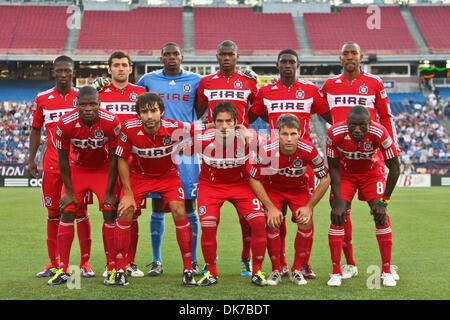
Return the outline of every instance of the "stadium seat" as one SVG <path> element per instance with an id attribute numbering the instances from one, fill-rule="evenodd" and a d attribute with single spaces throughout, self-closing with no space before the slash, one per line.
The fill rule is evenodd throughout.
<path id="1" fill-rule="evenodd" d="M 379 29 L 368 29 L 367 24 L 370 14 L 366 12 L 367 7 L 342 7 L 339 13 L 305 13 L 304 18 L 313 50 L 316 55 L 338 55 L 343 43 L 350 41 L 354 41 L 360 45 L 364 54 L 391 55 L 417 54 L 418 50 L 398 7 L 394 6 L 384 6 L 380 8 L 381 21 Z"/>

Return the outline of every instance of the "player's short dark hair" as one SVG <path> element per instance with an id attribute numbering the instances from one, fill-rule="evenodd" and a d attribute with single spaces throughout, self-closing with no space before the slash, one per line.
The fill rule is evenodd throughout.
<path id="1" fill-rule="evenodd" d="M 161 49 L 161 55 L 163 55 L 164 50 L 166 47 L 173 46 L 179 49 L 180 51 L 180 53 L 182 53 L 182 49 L 177 43 L 173 42 L 169 42 L 165 44 L 164 44 Z"/>
<path id="2" fill-rule="evenodd" d="M 365 107 L 361 105 L 357 105 L 353 107 L 352 107 L 349 112 L 347 116 L 347 119 L 352 119 L 356 116 L 361 116 L 361 115 L 366 117 L 366 120 L 370 120 L 370 114 L 369 110 Z"/>
<path id="3" fill-rule="evenodd" d="M 361 52 L 361 50 L 359 44 L 353 41 L 349 41 L 345 43 L 344 43 L 342 47 L 341 48 L 341 52 L 343 51 L 342 49 L 348 45 L 355 45 L 353 46 L 357 47 L 358 51 Z"/>
<path id="4" fill-rule="evenodd" d="M 286 113 L 286 114 L 281 115 L 278 119 L 276 123 L 276 128 L 279 132 L 283 127 L 292 128 L 296 128 L 300 133 L 301 129 L 301 126 L 298 117 L 290 113 Z"/>
<path id="5" fill-rule="evenodd" d="M 74 67 L 74 63 L 73 59 L 68 56 L 64 55 L 60 55 L 62 56 L 58 56 L 53 62 L 53 66 L 54 66 L 59 63 L 66 62 L 70 64 L 71 64 L 72 68 Z"/>
<path id="6" fill-rule="evenodd" d="M 289 48 L 281 50 L 278 54 L 277 61 L 277 62 L 279 61 L 281 56 L 284 54 L 290 54 L 295 56 L 297 60 L 298 63 L 299 61 L 298 53 L 294 50 Z"/>
<path id="7" fill-rule="evenodd" d="M 226 112 L 232 115 L 233 118 L 236 123 L 238 118 L 238 117 L 235 105 L 231 102 L 227 101 L 221 101 L 214 106 L 212 117 L 214 123 L 216 119 L 218 114 L 222 112 Z"/>
<path id="8" fill-rule="evenodd" d="M 97 101 L 99 97 L 99 94 L 97 90 L 93 87 L 89 85 L 88 85 L 81 87 L 78 91 L 77 95 L 77 99 L 80 99 L 81 97 L 90 95 L 96 97 Z"/>
<path id="9" fill-rule="evenodd" d="M 152 106 L 156 104 L 159 106 L 159 109 L 162 114 L 165 110 L 165 108 L 164 103 L 162 99 L 157 93 L 153 92 L 148 92 L 141 94 L 138 98 L 135 106 L 136 110 L 136 113 L 139 114 L 141 109 L 142 108 L 148 106 Z"/>
<path id="10" fill-rule="evenodd" d="M 108 64 L 110 68 L 112 64 L 112 59 L 118 59 L 127 58 L 128 60 L 129 65 L 131 66 L 132 63 L 131 58 L 126 52 L 118 50 L 119 51 L 115 51 L 109 56 L 108 60 Z"/>
<path id="11" fill-rule="evenodd" d="M 237 47 L 236 43 L 230 40 L 224 40 L 226 41 L 222 41 L 219 45 L 218 44 L 217 51 L 219 51 L 223 48 L 221 47 L 232 47 L 237 51 L 238 51 L 238 47 Z"/>

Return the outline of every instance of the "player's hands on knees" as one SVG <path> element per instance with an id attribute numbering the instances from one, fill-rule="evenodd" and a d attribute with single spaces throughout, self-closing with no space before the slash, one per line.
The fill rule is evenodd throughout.
<path id="1" fill-rule="evenodd" d="M 28 170 L 29 176 L 33 178 L 38 178 L 38 174 L 39 174 L 36 162 L 35 161 L 30 159 Z"/>
<path id="2" fill-rule="evenodd" d="M 75 205 L 76 208 L 78 208 L 78 202 L 76 197 L 75 194 L 71 193 L 64 193 L 61 197 L 59 203 L 59 207 L 60 211 L 62 211 L 67 207 L 72 204 Z"/>
<path id="3" fill-rule="evenodd" d="M 267 225 L 270 230 L 274 230 L 279 229 L 284 218 L 283 214 L 280 210 L 276 209 L 272 209 L 274 210 L 268 210 L 267 215 Z"/>
<path id="4" fill-rule="evenodd" d="M 345 222 L 346 219 L 347 205 L 346 201 L 334 199 L 332 202 L 331 219 L 331 223 L 335 226 L 342 226 Z"/>
<path id="5" fill-rule="evenodd" d="M 106 205 L 108 205 L 114 209 L 114 210 L 118 210 L 117 209 L 118 200 L 116 195 L 112 193 L 106 193 L 103 199 L 102 204 L 102 208 Z"/>
<path id="6" fill-rule="evenodd" d="M 298 224 L 305 225 L 309 223 L 311 219 L 313 212 L 313 210 L 309 207 L 305 207 L 298 208 L 295 213 L 295 220 Z"/>
<path id="7" fill-rule="evenodd" d="M 98 91 L 99 91 L 104 87 L 110 84 L 111 83 L 111 79 L 102 77 L 98 77 L 93 81 L 92 86 Z"/>
<path id="8" fill-rule="evenodd" d="M 234 127 L 239 130 L 241 140 L 244 145 L 249 145 L 252 141 L 253 136 L 252 136 L 251 132 L 244 126 L 239 124 Z"/>
<path id="9" fill-rule="evenodd" d="M 379 226 L 383 226 L 387 224 L 388 223 L 387 216 L 387 211 L 386 207 L 383 206 L 377 203 L 371 207 L 371 214 L 373 215 L 375 223 Z"/>
<path id="10" fill-rule="evenodd" d="M 118 206 L 117 211 L 118 209 L 118 216 L 127 215 L 135 212 L 137 206 L 136 205 L 134 198 L 134 196 L 128 195 L 124 195 Z"/>

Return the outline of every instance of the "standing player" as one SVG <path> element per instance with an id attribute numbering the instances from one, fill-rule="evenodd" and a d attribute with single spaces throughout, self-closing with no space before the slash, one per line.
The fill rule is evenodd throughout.
<path id="1" fill-rule="evenodd" d="M 327 138 L 327 155 L 331 179 L 332 193 L 331 204 L 332 208 L 331 215 L 331 223 L 329 231 L 329 243 L 333 268 L 331 277 L 327 284 L 331 286 L 340 286 L 342 279 L 342 271 L 340 263 L 344 236 L 344 224 L 347 210 L 357 190 L 358 198 L 368 203 L 376 225 L 376 236 L 379 246 L 382 263 L 382 276 L 384 286 L 396 286 L 396 280 L 391 270 L 392 232 L 387 208 L 390 198 L 400 174 L 400 162 L 396 146 L 386 128 L 379 124 L 370 120 L 371 116 L 366 106 L 355 106 L 349 111 L 347 122 L 339 122 L 330 127 Z M 378 151 L 382 153 L 385 165 L 390 169 L 386 179 L 384 172 L 384 166 L 377 157 Z"/>
<path id="2" fill-rule="evenodd" d="M 268 252 L 272 262 L 272 272 L 266 281 L 270 285 L 276 285 L 281 281 L 282 273 L 282 266 L 280 262 L 281 248 L 280 227 L 285 219 L 281 211 L 286 203 L 292 211 L 292 221 L 298 225 L 294 246 L 295 250 L 295 256 L 291 271 L 291 281 L 299 286 L 307 283 L 304 277 L 302 269 L 310 255 L 313 228 L 312 221 L 313 209 L 326 192 L 330 184 L 330 180 L 324 159 L 319 155 L 317 150 L 311 142 L 301 138 L 301 123 L 294 114 L 284 114 L 277 119 L 276 127 L 279 132 L 278 136 L 275 140 L 269 141 L 263 147 L 264 152 L 259 163 L 254 164 L 250 172 L 250 185 L 267 210 L 267 242 Z M 308 165 L 312 167 L 315 175 L 320 181 L 315 191 L 311 194 L 306 174 Z"/>
<path id="3" fill-rule="evenodd" d="M 47 228 L 47 245 L 50 262 L 44 266 L 44 270 L 38 273 L 36 277 L 49 277 L 55 274 L 59 266 L 58 258 L 57 241 L 58 226 L 60 221 L 59 201 L 62 193 L 63 182 L 58 168 L 58 152 L 55 144 L 57 123 L 61 116 L 75 109 L 76 96 L 78 91 L 72 87 L 74 72 L 74 62 L 69 56 L 59 56 L 54 60 L 52 73 L 55 78 L 56 86 L 37 95 L 35 102 L 36 108 L 33 113 L 33 120 L 30 141 L 30 152 L 29 173 L 32 178 L 38 178 L 37 165 L 35 161 L 36 154 L 40 144 L 42 128 L 45 127 L 46 135 L 46 146 L 43 161 L 42 192 L 42 203 L 48 210 Z M 86 207 L 80 206 L 76 215 L 77 227 L 81 256 L 80 266 L 84 277 L 93 277 L 94 273 L 89 263 L 91 247 L 91 227 L 89 218 L 87 214 Z"/>
<path id="4" fill-rule="evenodd" d="M 363 57 L 359 45 L 354 42 L 348 42 L 343 45 L 340 55 L 340 61 L 343 68 L 343 73 L 337 76 L 328 79 L 324 84 L 322 88 L 322 92 L 327 100 L 329 107 L 333 124 L 342 121 L 346 121 L 348 113 L 353 106 L 360 105 L 365 106 L 370 112 L 371 120 L 377 121 L 377 115 L 380 122 L 387 130 L 397 147 L 397 135 L 386 91 L 380 77 L 361 71 L 360 66 Z M 344 227 L 345 235 L 343 250 L 347 264 L 343 266 L 343 278 L 349 278 L 356 276 L 358 272 L 353 252 L 351 213 L 351 207 L 349 207 Z M 383 165 L 383 159 L 380 153 L 377 158 Z"/>
<path id="5" fill-rule="evenodd" d="M 249 123 L 257 119 L 249 112 L 249 104 L 253 103 L 257 90 L 257 80 L 255 74 L 249 72 L 243 73 L 236 69 L 237 62 L 239 58 L 238 48 L 236 44 L 230 40 L 226 40 L 218 45 L 216 57 L 219 65 L 219 71 L 207 76 L 203 77 L 198 88 L 198 104 L 201 115 L 207 110 L 208 114 L 208 121 L 212 122 L 213 111 L 216 105 L 221 101 L 230 101 L 235 105 L 238 117 L 236 124 L 248 127 Z M 243 249 L 241 255 L 241 261 L 242 265 L 241 276 L 251 276 L 252 272 L 250 268 L 250 229 L 244 218 L 240 220 L 243 242 Z"/>
<path id="6" fill-rule="evenodd" d="M 201 152 L 203 162 L 199 180 L 199 194 L 198 201 L 202 233 L 201 242 L 203 254 L 208 270 L 198 284 L 202 286 L 209 286 L 217 283 L 218 273 L 216 262 L 217 252 L 217 231 L 220 219 L 220 209 L 225 201 L 230 201 L 235 207 L 241 220 L 245 219 L 250 227 L 252 259 L 252 268 L 253 272 L 251 282 L 256 285 L 261 286 L 268 285 L 261 271 L 261 267 L 264 259 L 266 247 L 265 221 L 264 212 L 261 204 L 250 187 L 247 166 L 250 153 L 250 146 L 248 142 L 244 142 L 242 132 L 235 129 L 238 118 L 235 106 L 231 102 L 225 101 L 217 104 L 213 111 L 212 118 L 215 125 L 215 130 L 210 130 L 195 138 L 194 147 L 198 148 L 197 152 Z M 255 142 L 257 137 L 255 132 L 252 138 Z M 242 127 L 243 132 L 247 131 L 246 127 Z"/>
<path id="7" fill-rule="evenodd" d="M 195 105 L 197 90 L 201 77 L 200 75 L 184 70 L 180 66 L 183 61 L 182 49 L 175 43 L 167 43 L 162 47 L 160 61 L 163 65 L 163 69 L 152 72 L 145 75 L 138 81 L 138 85 L 144 87 L 148 91 L 157 92 L 162 99 L 165 106 L 164 118 L 185 122 L 194 122 L 204 114 L 196 109 Z M 197 190 L 198 178 L 200 167 L 197 157 L 193 156 L 176 155 L 179 172 L 185 195 L 185 207 L 193 233 L 192 266 L 195 275 L 199 275 L 197 252 L 198 234 L 199 230 L 196 206 Z M 149 276 L 159 276 L 163 271 L 161 249 L 165 224 L 165 216 L 163 208 L 163 202 L 160 195 L 156 193 L 152 193 L 148 196 L 152 197 L 152 213 L 150 223 L 150 228 L 153 253 L 152 269 L 148 272 Z"/>
<path id="8" fill-rule="evenodd" d="M 192 232 L 189 220 L 186 213 L 184 201 L 185 196 L 180 179 L 174 155 L 178 153 L 182 139 L 192 137 L 194 133 L 194 128 L 202 128 L 201 124 L 195 125 L 169 119 L 162 119 L 165 110 L 163 101 L 158 94 L 148 92 L 140 95 L 136 103 L 136 111 L 139 119 L 127 121 L 122 129 L 116 153 L 120 158 L 118 168 L 120 177 L 123 184 L 123 194 L 118 209 L 119 218 L 130 221 L 133 215 L 127 210 L 131 207 L 139 209 L 138 203 L 150 192 L 158 192 L 162 196 L 164 212 L 172 212 L 176 230 L 176 235 L 183 262 L 183 278 L 182 285 L 187 286 L 196 286 L 192 266 Z M 131 165 L 128 164 L 128 157 L 133 154 Z"/>
<path id="9" fill-rule="evenodd" d="M 111 83 L 101 88 L 99 92 L 99 97 L 101 104 L 101 108 L 113 113 L 118 116 L 123 126 L 126 121 L 130 119 L 136 119 L 135 103 L 139 95 L 146 92 L 145 88 L 129 83 L 129 76 L 132 72 L 131 57 L 123 51 L 115 51 L 109 56 L 108 63 L 108 72 L 111 76 Z M 138 218 L 141 214 L 140 210 L 136 210 L 135 214 L 132 221 L 130 246 L 127 255 L 128 260 L 127 269 L 128 274 L 134 277 L 143 277 L 144 273 L 136 266 L 135 260 L 139 231 Z M 104 220 L 103 231 L 103 236 L 109 239 L 114 235 L 114 224 L 109 224 Z M 107 261 L 109 258 L 109 254 L 110 250 L 106 247 Z M 103 243 L 107 245 L 111 242 L 107 240 Z M 120 180 L 117 187 L 120 190 Z M 117 195 L 121 193 L 117 190 Z"/>
<path id="10" fill-rule="evenodd" d="M 276 125 L 277 121 L 281 115 L 288 113 L 295 115 L 299 119 L 300 125 L 300 138 L 312 142 L 310 135 L 310 122 L 312 114 L 318 114 L 326 121 L 331 123 L 329 108 L 318 87 L 311 82 L 300 79 L 296 76 L 299 65 L 298 55 L 293 49 L 285 49 L 279 52 L 276 65 L 280 74 L 280 78 L 276 83 L 272 83 L 261 87 L 250 110 L 255 114 L 260 116 L 268 122 L 271 130 L 276 130 Z M 285 248 L 286 226 L 284 221 L 280 231 L 282 251 L 281 255 L 283 271 L 283 275 L 287 275 L 288 271 L 287 263 L 285 253 Z M 305 260 L 305 265 L 300 269 L 306 279 L 314 279 L 316 276 L 309 266 L 309 255 Z M 314 172 L 309 165 L 306 176 L 309 180 L 309 187 L 313 193 L 315 186 Z M 309 254 L 311 252 L 314 229 L 312 226 L 311 240 L 309 236 L 299 241 L 303 241 L 310 246 Z"/>
<path id="11" fill-rule="evenodd" d="M 116 216 L 115 209 L 117 200 L 113 193 L 117 175 L 117 159 L 114 154 L 118 136 L 120 132 L 120 122 L 117 116 L 105 110 L 100 110 L 100 104 L 97 91 L 90 86 L 85 86 L 79 90 L 77 97 L 77 109 L 61 117 L 56 128 L 56 146 L 58 150 L 58 162 L 66 193 L 60 198 L 61 219 L 58 231 L 57 243 L 60 256 L 60 268 L 53 278 L 48 281 L 48 285 L 59 285 L 65 283 L 69 278 L 69 260 L 74 231 L 74 221 L 76 209 L 83 203 L 83 196 L 87 190 L 96 194 L 105 220 L 109 223 L 114 223 Z M 111 281 L 118 281 L 110 284 L 127 285 L 124 269 L 118 269 L 118 278 L 111 272 Z M 119 217 L 115 230 L 114 242 L 118 243 L 123 232 Z M 108 268 L 122 267 L 119 262 L 115 265 L 116 259 L 112 258 Z M 104 246 L 111 249 L 112 245 Z"/>

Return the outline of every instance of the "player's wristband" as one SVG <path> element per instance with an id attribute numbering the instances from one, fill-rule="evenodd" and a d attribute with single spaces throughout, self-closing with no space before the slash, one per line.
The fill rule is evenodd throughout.
<path id="1" fill-rule="evenodd" d="M 389 203 L 390 199 L 388 198 L 382 197 L 381 199 L 380 197 L 379 204 L 385 207 L 387 207 Z"/>

